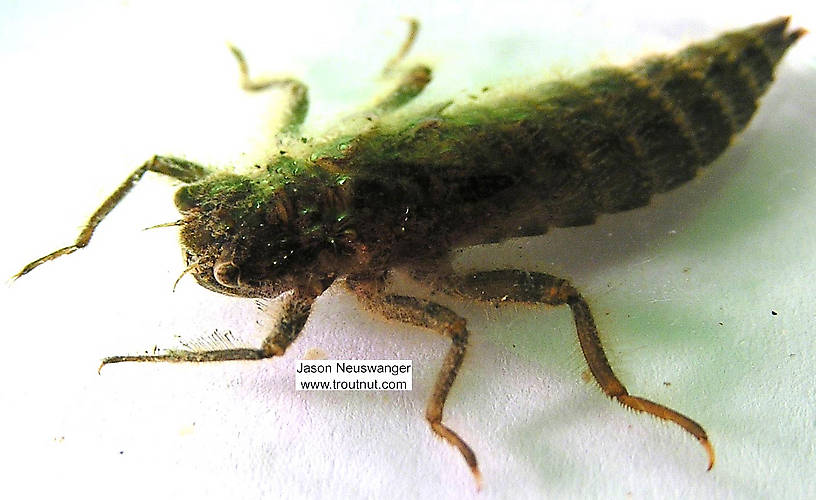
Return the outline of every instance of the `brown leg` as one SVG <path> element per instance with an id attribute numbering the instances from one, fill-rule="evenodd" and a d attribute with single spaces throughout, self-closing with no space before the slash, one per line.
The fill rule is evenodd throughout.
<path id="1" fill-rule="evenodd" d="M 191 350 L 171 350 L 164 354 L 144 355 L 124 355 L 112 356 L 104 358 L 99 367 L 99 372 L 107 364 L 126 362 L 209 362 L 235 360 L 258 360 L 283 355 L 288 346 L 295 340 L 303 328 L 309 315 L 314 296 L 295 292 L 287 298 L 281 315 L 270 333 L 263 342 L 260 348 L 240 348 L 205 351 Z"/>
<path id="2" fill-rule="evenodd" d="M 394 69 L 405 57 L 415 42 L 419 30 L 420 24 L 416 18 L 405 18 L 405 20 L 409 26 L 409 30 L 405 40 L 397 53 L 386 64 L 383 70 L 383 75 L 388 76 Z"/>
<path id="3" fill-rule="evenodd" d="M 250 78 L 248 65 L 243 54 L 237 47 L 230 45 L 229 48 L 238 63 L 241 77 L 241 87 L 248 92 L 257 92 L 273 87 L 287 87 L 291 90 L 282 133 L 296 133 L 306 118 L 309 104 L 308 95 L 308 87 L 299 80 L 291 78 L 284 78 L 260 80 L 254 80 Z"/>
<path id="4" fill-rule="evenodd" d="M 378 116 L 382 116 L 403 106 L 418 96 L 431 80 L 431 70 L 428 66 L 420 64 L 413 66 L 407 70 L 397 70 L 400 64 L 412 47 L 416 39 L 419 29 L 419 22 L 413 18 L 405 18 L 409 25 L 409 30 L 405 40 L 395 56 L 388 61 L 383 70 L 383 77 L 390 77 L 397 74 L 397 84 L 389 93 L 382 96 L 376 100 L 366 112 Z"/>
<path id="5" fill-rule="evenodd" d="M 170 157 L 155 156 L 150 160 L 146 162 L 127 177 L 123 183 L 114 191 L 92 215 L 86 223 L 74 244 L 55 251 L 28 264 L 11 279 L 16 279 L 28 273 L 42 264 L 87 246 L 96 228 L 104 219 L 132 189 L 136 185 L 146 172 L 150 171 L 163 174 L 180 180 L 187 183 L 195 182 L 208 176 L 211 172 L 206 168 L 186 160 Z"/>
<path id="6" fill-rule="evenodd" d="M 474 273 L 463 277 L 449 276 L 432 280 L 437 287 L 446 292 L 473 299 L 495 303 L 507 301 L 529 303 L 543 303 L 551 305 L 568 305 L 572 311 L 581 348 L 592 374 L 605 393 L 625 406 L 676 423 L 696 438 L 704 448 L 708 456 L 708 470 L 712 468 L 715 458 L 714 451 L 703 428 L 691 419 L 667 407 L 639 397 L 630 395 L 624 386 L 615 375 L 606 357 L 588 305 L 584 299 L 568 281 L 547 274 L 512 270 L 495 271 Z"/>
<path id="7" fill-rule="evenodd" d="M 251 92 L 256 92 L 275 87 L 281 88 L 288 87 L 291 93 L 282 129 L 283 133 L 296 134 L 305 120 L 308 110 L 309 103 L 308 96 L 308 86 L 296 79 L 290 78 L 252 79 L 249 74 L 249 67 L 243 54 L 237 47 L 230 45 L 230 50 L 238 62 L 242 89 Z M 378 116 L 384 115 L 399 108 L 409 102 L 419 94 L 431 80 L 431 70 L 425 65 L 416 65 L 399 75 L 396 87 L 389 93 L 377 99 L 366 112 Z M 420 25 L 416 19 L 408 18 L 409 30 L 407 37 L 395 56 L 386 63 L 383 72 L 384 77 L 397 73 L 396 68 L 403 59 L 413 45 Z"/>
<path id="8" fill-rule="evenodd" d="M 468 335 L 465 319 L 449 309 L 433 302 L 406 296 L 384 294 L 380 282 L 362 282 L 350 280 L 345 283 L 360 299 L 366 308 L 386 318 L 426 328 L 450 338 L 453 343 L 447 353 L 426 410 L 426 418 L 434 432 L 459 450 L 471 470 L 479 488 L 481 484 L 481 476 L 475 454 L 467 443 L 454 431 L 442 423 L 444 406 L 449 392 L 454 382 L 465 355 Z"/>
<path id="9" fill-rule="evenodd" d="M 370 113 L 381 116 L 398 109 L 418 96 L 431 80 L 431 69 L 424 65 L 417 65 L 402 74 L 395 88 L 389 93 L 378 99 L 368 111 Z"/>

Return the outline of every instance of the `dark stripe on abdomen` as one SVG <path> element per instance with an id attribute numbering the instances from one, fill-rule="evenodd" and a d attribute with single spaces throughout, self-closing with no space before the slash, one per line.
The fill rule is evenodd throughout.
<path id="1" fill-rule="evenodd" d="M 680 59 L 655 58 L 641 65 L 641 73 L 652 82 L 666 98 L 670 99 L 678 112 L 683 114 L 685 120 L 689 123 L 693 139 L 699 149 L 700 158 L 697 166 L 702 166 L 712 161 L 728 146 L 730 139 L 736 131 L 723 104 L 723 99 L 711 83 L 706 81 L 704 73 Z"/>
<path id="2" fill-rule="evenodd" d="M 687 129 L 677 118 L 671 100 L 648 80 L 639 77 L 629 69 L 605 68 L 591 72 L 588 87 L 607 108 L 607 114 L 614 117 L 620 135 L 633 137 L 641 149 L 636 168 L 648 182 L 650 194 L 667 190 L 690 178 L 699 164 L 694 142 Z"/>

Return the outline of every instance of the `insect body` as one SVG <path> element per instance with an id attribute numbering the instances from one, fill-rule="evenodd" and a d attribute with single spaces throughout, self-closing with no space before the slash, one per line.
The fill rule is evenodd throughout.
<path id="1" fill-rule="evenodd" d="M 449 309 L 430 301 L 385 292 L 387 271 L 404 267 L 436 290 L 481 301 L 539 303 L 570 306 L 588 368 L 606 394 L 628 407 L 677 423 L 702 443 L 712 467 L 715 455 L 703 427 L 676 411 L 628 393 L 608 364 L 587 302 L 568 281 L 546 274 L 509 270 L 491 270 L 458 277 L 449 266 L 448 253 L 455 247 L 544 233 L 548 228 L 589 224 L 599 215 L 646 205 L 651 197 L 692 178 L 698 169 L 715 159 L 750 119 L 786 49 L 805 33 L 803 29 L 786 32 L 788 19 L 778 19 L 686 48 L 677 55 L 652 57 L 629 67 L 595 69 L 572 80 L 551 82 L 499 98 L 456 105 L 445 104 L 412 114 L 392 113 L 419 93 L 430 80 L 430 69 L 419 65 L 406 72 L 396 90 L 376 103 L 365 116 L 371 119 L 364 128 L 281 154 L 255 172 L 240 175 L 216 172 L 185 160 L 156 156 L 137 169 L 93 215 L 75 243 L 26 265 L 18 277 L 43 263 L 87 245 L 96 226 L 148 170 L 187 182 L 176 194 L 175 203 L 182 214 L 180 239 L 187 268 L 201 285 L 219 293 L 249 297 L 276 297 L 287 292 L 283 312 L 260 347 L 206 351 L 174 351 L 164 354 L 108 357 L 102 364 L 130 361 L 209 361 L 262 359 L 282 355 L 304 327 L 314 300 L 337 280 L 357 295 L 366 307 L 384 317 L 427 328 L 451 338 L 451 344 L 425 414 L 434 432 L 459 449 L 478 481 L 480 476 L 475 453 L 459 435 L 442 423 L 444 402 L 465 356 L 468 334 L 465 320 Z M 306 86 L 294 80 L 251 81 L 241 53 L 233 49 L 241 64 L 245 88 L 252 90 L 284 85 L 293 91 L 285 133 L 295 135 L 306 114 Z"/>

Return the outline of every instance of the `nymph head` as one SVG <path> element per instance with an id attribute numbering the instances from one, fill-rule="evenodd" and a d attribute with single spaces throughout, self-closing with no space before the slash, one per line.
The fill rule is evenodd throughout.
<path id="1" fill-rule="evenodd" d="M 305 289 L 326 288 L 353 257 L 358 247 L 348 211 L 345 180 L 337 176 L 316 175 L 308 170 L 277 164 L 256 175 L 221 175 L 183 187 L 176 193 L 175 202 L 182 215 L 181 243 L 188 267 L 201 285 L 220 293 L 243 296 L 273 296 L 294 288 Z"/>

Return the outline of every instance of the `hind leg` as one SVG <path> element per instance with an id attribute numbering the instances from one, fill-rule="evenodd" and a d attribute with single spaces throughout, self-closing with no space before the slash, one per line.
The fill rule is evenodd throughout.
<path id="1" fill-rule="evenodd" d="M 704 448 L 708 456 L 708 470 L 713 466 L 715 458 L 713 449 L 703 428 L 691 419 L 672 409 L 640 397 L 631 395 L 614 373 L 605 354 L 588 303 L 568 281 L 548 274 L 513 270 L 499 270 L 473 273 L 463 276 L 452 275 L 428 280 L 438 289 L 454 295 L 495 304 L 510 302 L 569 306 L 572 312 L 581 348 L 590 370 L 596 381 L 607 396 L 634 410 L 647 413 L 677 424 L 697 439 Z"/>

